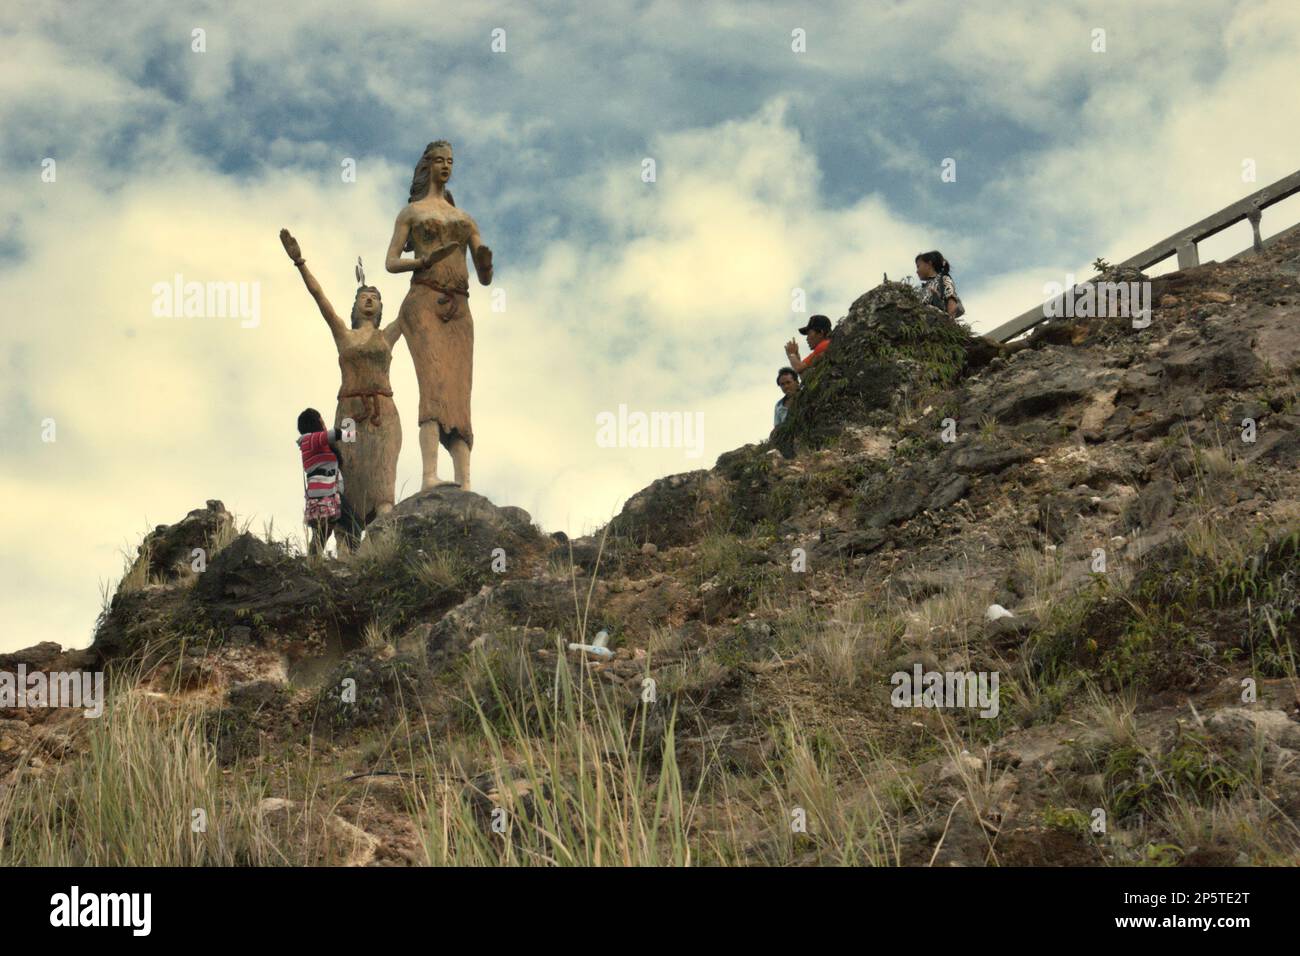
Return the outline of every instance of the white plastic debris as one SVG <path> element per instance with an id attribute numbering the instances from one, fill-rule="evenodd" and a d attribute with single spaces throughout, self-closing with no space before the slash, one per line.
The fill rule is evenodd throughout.
<path id="1" fill-rule="evenodd" d="M 606 646 L 609 636 L 607 632 L 602 629 L 596 636 L 590 644 L 576 643 L 569 643 L 567 648 L 571 651 L 580 651 L 600 657 L 613 657 L 613 652 Z"/>
<path id="2" fill-rule="evenodd" d="M 986 621 L 994 621 L 1004 618 L 1010 618 L 1014 617 L 1013 613 L 1004 607 L 998 604 L 992 604 L 987 608 L 985 616 Z"/>

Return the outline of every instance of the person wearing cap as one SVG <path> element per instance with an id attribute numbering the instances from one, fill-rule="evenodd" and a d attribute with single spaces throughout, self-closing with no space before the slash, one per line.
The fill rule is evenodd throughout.
<path id="1" fill-rule="evenodd" d="M 830 344 L 831 324 L 829 318 L 824 315 L 813 315 L 806 326 L 799 329 L 799 333 L 805 335 L 810 352 L 805 360 L 800 359 L 797 343 L 793 338 L 786 344 L 785 350 L 793 370 L 798 374 L 803 374 L 822 356 Z"/>

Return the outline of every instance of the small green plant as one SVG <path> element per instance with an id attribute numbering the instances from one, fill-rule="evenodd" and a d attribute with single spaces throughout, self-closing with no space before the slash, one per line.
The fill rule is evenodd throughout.
<path id="1" fill-rule="evenodd" d="M 1184 732 L 1164 751 L 1152 751 L 1135 743 L 1113 748 L 1105 760 L 1104 781 L 1113 817 L 1121 822 L 1135 816 L 1150 817 L 1159 815 L 1173 799 L 1184 798 L 1204 802 L 1225 801 L 1248 781 L 1243 774 L 1211 750 L 1204 736 L 1191 732 Z"/>
<path id="2" fill-rule="evenodd" d="M 1086 813 L 1078 809 L 1071 807 L 1060 808 L 1050 803 L 1042 811 L 1043 825 L 1049 828 L 1077 834 L 1081 836 L 1089 836 L 1090 819 Z"/>
<path id="3" fill-rule="evenodd" d="M 1144 861 L 1148 866 L 1167 867 L 1178 865 L 1184 854 L 1183 850 L 1175 845 L 1167 843 L 1153 843 L 1145 845 L 1144 854 Z"/>

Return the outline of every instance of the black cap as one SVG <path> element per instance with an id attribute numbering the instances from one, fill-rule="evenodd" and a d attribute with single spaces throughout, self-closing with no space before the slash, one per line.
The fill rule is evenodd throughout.
<path id="1" fill-rule="evenodd" d="M 830 320 L 827 316 L 818 314 L 811 317 L 807 325 L 798 330 L 800 334 L 807 334 L 811 331 L 817 331 L 827 335 L 831 333 L 832 328 Z"/>

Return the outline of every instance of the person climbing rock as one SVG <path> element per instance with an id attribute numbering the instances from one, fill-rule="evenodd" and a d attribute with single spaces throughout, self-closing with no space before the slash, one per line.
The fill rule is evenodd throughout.
<path id="1" fill-rule="evenodd" d="M 796 340 L 792 338 L 784 347 L 790 362 L 791 369 L 797 374 L 801 375 L 813 365 L 824 354 L 830 343 L 831 325 L 829 318 L 824 315 L 813 315 L 806 326 L 799 329 L 799 333 L 805 335 L 810 352 L 806 359 L 801 360 Z"/>
<path id="2" fill-rule="evenodd" d="M 340 439 L 340 431 L 336 428 L 327 430 L 320 412 L 313 408 L 306 408 L 298 417 L 297 424 L 299 435 L 297 442 L 301 455 L 304 478 L 305 502 L 304 521 L 310 530 L 311 537 L 309 549 L 312 555 L 323 553 L 326 543 L 343 516 L 341 493 L 343 489 L 342 456 L 336 444 Z"/>
<path id="3" fill-rule="evenodd" d="M 950 265 L 938 250 L 918 254 L 915 259 L 916 273 L 922 284 L 920 292 L 923 303 L 941 309 L 955 319 L 964 315 L 965 310 L 957 293 L 954 282 L 950 275 Z"/>
<path id="4" fill-rule="evenodd" d="M 774 428 L 779 426 L 785 421 L 789 408 L 799 388 L 799 381 L 797 373 L 791 367 L 783 367 L 778 373 L 776 382 L 783 392 L 782 398 L 776 403 L 774 415 Z"/>

